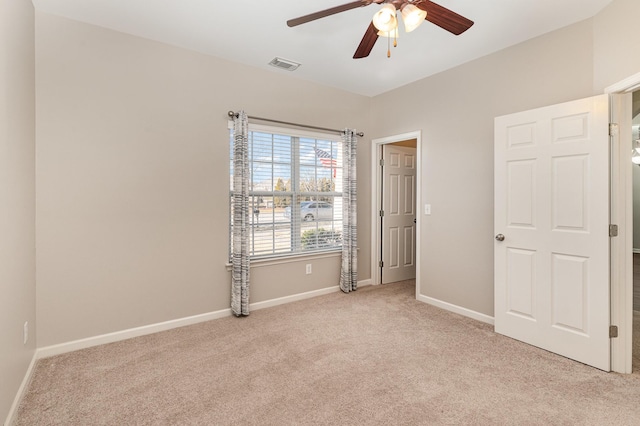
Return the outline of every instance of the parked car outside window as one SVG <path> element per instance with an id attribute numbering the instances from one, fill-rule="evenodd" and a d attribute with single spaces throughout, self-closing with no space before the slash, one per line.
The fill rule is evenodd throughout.
<path id="1" fill-rule="evenodd" d="M 300 202 L 300 216 L 303 221 L 332 220 L 333 218 L 333 207 L 330 203 L 319 201 Z M 286 207 L 284 213 L 285 217 L 291 218 L 291 207 Z"/>

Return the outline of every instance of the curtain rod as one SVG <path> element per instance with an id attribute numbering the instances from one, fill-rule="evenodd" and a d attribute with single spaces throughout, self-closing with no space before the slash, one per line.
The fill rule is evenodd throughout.
<path id="1" fill-rule="evenodd" d="M 317 130 L 329 131 L 330 132 L 343 133 L 343 130 L 332 129 L 328 128 L 307 125 L 289 122 L 270 119 L 252 116 L 248 116 L 248 118 L 256 120 L 270 122 L 280 124 L 289 125 L 299 127 L 312 129 Z M 228 112 L 229 117 L 237 117 L 238 113 L 231 111 Z M 356 135 L 360 137 L 364 136 L 364 132 L 357 132 Z"/>

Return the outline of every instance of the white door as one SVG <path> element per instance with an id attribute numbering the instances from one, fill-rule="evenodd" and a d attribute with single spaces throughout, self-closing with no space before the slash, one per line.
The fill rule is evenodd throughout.
<path id="1" fill-rule="evenodd" d="M 415 249 L 416 237 L 415 233 L 416 205 L 415 199 L 416 183 L 416 148 L 403 147 L 386 144 L 383 148 L 383 197 L 382 236 L 382 284 L 415 278 Z"/>
<path id="2" fill-rule="evenodd" d="M 495 118 L 495 331 L 606 371 L 610 371 L 609 310 L 609 164 L 608 99 L 606 95 L 594 97 Z"/>

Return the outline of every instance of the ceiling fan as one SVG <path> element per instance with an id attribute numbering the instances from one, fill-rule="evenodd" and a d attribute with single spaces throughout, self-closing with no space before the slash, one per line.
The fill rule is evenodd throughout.
<path id="1" fill-rule="evenodd" d="M 391 37 L 397 34 L 396 12 L 400 10 L 404 23 L 406 32 L 410 32 L 426 20 L 456 35 L 460 35 L 472 26 L 474 22 L 452 11 L 429 0 L 359 0 L 292 19 L 287 21 L 287 26 L 292 27 L 349 10 L 370 5 L 374 3 L 383 5 L 382 9 L 375 14 L 360 43 L 353 57 L 355 59 L 367 57 L 380 35 Z"/>

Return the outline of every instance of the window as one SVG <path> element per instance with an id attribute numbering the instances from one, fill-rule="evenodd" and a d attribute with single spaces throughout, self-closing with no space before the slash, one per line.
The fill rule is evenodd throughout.
<path id="1" fill-rule="evenodd" d="M 261 258 L 333 250 L 341 248 L 342 218 L 342 145 L 338 135 L 315 134 L 287 129 L 250 125 L 249 130 L 250 196 L 251 227 L 250 232 L 250 250 L 252 258 Z M 233 134 L 230 136 L 230 174 L 231 196 L 233 192 Z M 233 217 L 231 213 L 229 226 L 233 227 Z M 230 196 L 231 212 L 233 200 Z"/>

